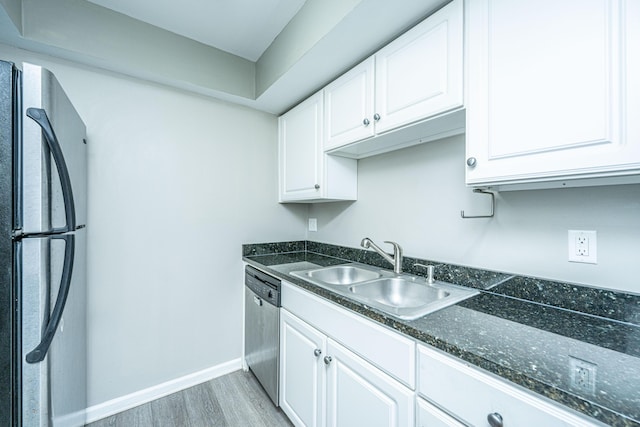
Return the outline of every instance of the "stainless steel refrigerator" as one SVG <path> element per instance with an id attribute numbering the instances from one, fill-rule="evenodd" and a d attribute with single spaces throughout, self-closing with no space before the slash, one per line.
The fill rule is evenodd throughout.
<path id="1" fill-rule="evenodd" d="M 0 61 L 0 426 L 84 426 L 86 403 L 86 234 L 87 180 L 86 129 L 81 119 L 53 74 L 40 67 L 28 64 L 18 67 L 11 63 Z"/>

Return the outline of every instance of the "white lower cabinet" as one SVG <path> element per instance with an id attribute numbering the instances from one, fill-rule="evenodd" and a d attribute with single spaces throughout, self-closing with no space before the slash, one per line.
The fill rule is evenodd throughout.
<path id="1" fill-rule="evenodd" d="M 434 348 L 420 343 L 289 283 L 282 281 L 282 305 L 280 321 L 280 406 L 295 426 L 332 427 L 336 426 L 451 427 L 479 427 L 514 426 L 521 427 L 596 427 L 604 424 L 500 378 Z"/>
<path id="2" fill-rule="evenodd" d="M 324 373 L 324 365 L 322 360 L 326 351 L 327 343 L 326 336 L 285 310 L 281 308 L 280 326 L 280 405 L 282 409 L 296 426 L 311 426 L 316 427 L 324 425 L 324 415 L 326 375 Z"/>
<path id="3" fill-rule="evenodd" d="M 327 425 L 347 427 L 356 426 L 386 426 L 401 427 L 413 425 L 413 405 L 414 393 L 386 374 L 334 341 L 328 339 L 327 354 L 323 360 L 327 367 Z"/>
<path id="4" fill-rule="evenodd" d="M 388 426 L 401 427 L 414 425 L 414 412 L 413 408 L 414 392 L 404 386 L 354 353 L 287 311 L 281 309 L 281 354 L 280 403 L 282 409 L 295 426 Z"/>
<path id="5" fill-rule="evenodd" d="M 594 427 L 603 425 L 577 413 L 571 412 L 552 402 L 543 399 L 523 389 L 510 385 L 505 381 L 483 372 L 439 351 L 420 345 L 418 349 L 419 358 L 418 393 L 422 396 L 466 423 L 478 427 L 501 426 L 536 427 L 542 426 L 549 427 L 571 426 L 576 427 Z"/>

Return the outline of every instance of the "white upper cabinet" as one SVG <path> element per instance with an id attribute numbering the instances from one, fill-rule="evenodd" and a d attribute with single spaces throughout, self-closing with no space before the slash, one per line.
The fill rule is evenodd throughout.
<path id="1" fill-rule="evenodd" d="M 293 199 L 316 197 L 319 193 L 321 181 L 322 157 L 322 94 L 316 94 L 279 118 L 280 195 L 282 201 Z"/>
<path id="2" fill-rule="evenodd" d="M 323 97 L 321 91 L 306 100 L 279 118 L 279 196 L 280 202 L 310 202 L 334 200 L 355 200 L 357 196 L 357 160 L 329 156 L 324 153 L 322 146 L 323 136 Z"/>
<path id="3" fill-rule="evenodd" d="M 339 155 L 355 158 L 360 158 L 447 136 L 464 131 L 464 117 L 460 113 L 440 122 L 428 120 L 463 106 L 463 0 L 454 0 L 325 88 L 325 138 L 324 149 Z M 382 139 L 383 134 L 400 129 L 404 130 Z M 407 127 L 417 122 L 421 125 Z"/>
<path id="4" fill-rule="evenodd" d="M 466 3 L 468 88 L 466 96 L 467 134 L 467 160 L 466 181 L 468 185 L 525 184 L 532 187 L 563 185 L 563 181 L 578 178 L 596 178 L 640 174 L 640 84 L 640 9 L 639 2 L 632 0 L 546 0 L 534 2 L 526 0 L 473 0 Z"/>
<path id="5" fill-rule="evenodd" d="M 463 102 L 463 1 L 457 0 L 449 4 L 403 35 L 376 53 L 375 58 L 375 112 L 380 118 L 376 122 L 376 132 L 381 133 L 462 106 Z"/>
<path id="6" fill-rule="evenodd" d="M 325 134 L 324 151 L 369 137 L 374 136 L 374 120 L 373 116 L 374 88 L 373 84 L 374 78 L 374 59 L 371 57 L 342 76 L 324 89 L 325 111 Z"/>

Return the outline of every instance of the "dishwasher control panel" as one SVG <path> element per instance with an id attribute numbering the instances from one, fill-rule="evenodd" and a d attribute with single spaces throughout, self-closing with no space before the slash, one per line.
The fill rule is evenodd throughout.
<path id="1" fill-rule="evenodd" d="M 250 266 L 246 266 L 245 273 L 245 285 L 252 290 L 255 295 L 272 305 L 280 307 L 281 303 L 280 292 L 280 280 L 264 273 Z"/>

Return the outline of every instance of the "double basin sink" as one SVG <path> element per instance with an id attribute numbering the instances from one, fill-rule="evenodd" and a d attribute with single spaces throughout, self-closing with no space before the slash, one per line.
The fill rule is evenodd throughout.
<path id="1" fill-rule="evenodd" d="M 344 296 L 348 297 L 402 320 L 413 320 L 435 311 L 454 304 L 477 294 L 478 291 L 444 282 L 438 281 L 429 284 L 424 278 L 406 274 L 398 274 L 378 268 L 361 264 L 344 264 L 340 265 L 290 272 L 295 276 Z"/>

